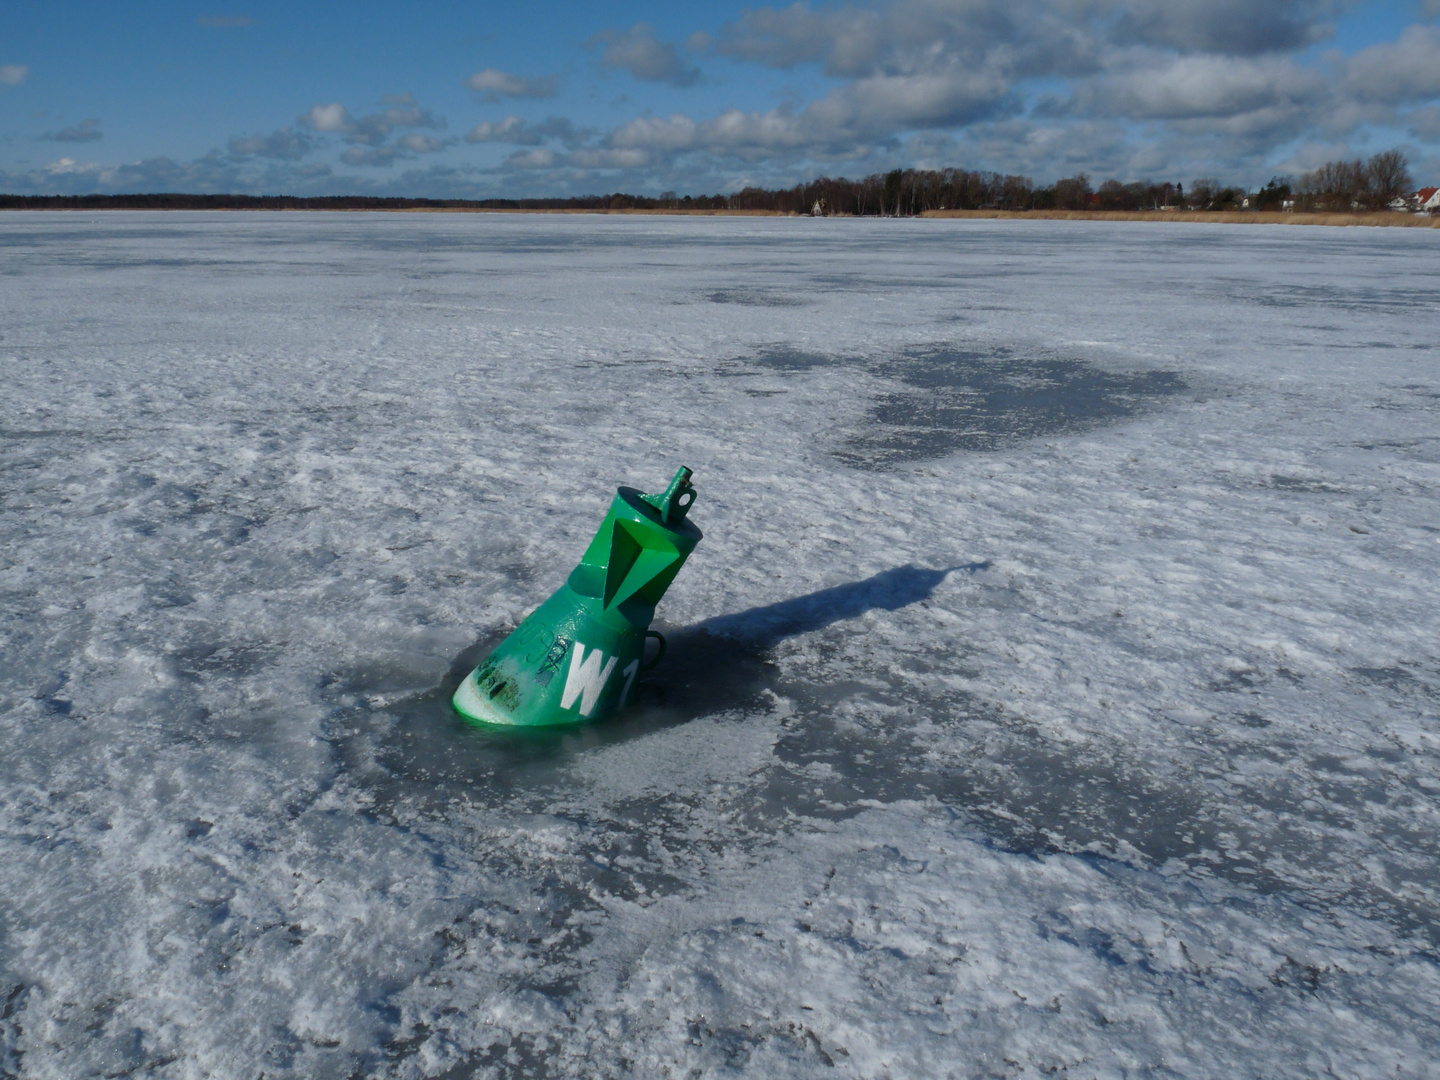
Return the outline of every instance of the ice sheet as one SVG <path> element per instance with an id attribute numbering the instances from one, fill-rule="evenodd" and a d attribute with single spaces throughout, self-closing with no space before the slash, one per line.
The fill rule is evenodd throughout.
<path id="1" fill-rule="evenodd" d="M 0 228 L 0 1076 L 850 1075 L 855 1076 L 1425 1076 L 1440 1051 L 1440 656 L 1436 239 L 1422 230 L 1197 227 L 1122 223 L 745 220 L 458 215 L 5 214 Z M 655 489 L 682 463 L 695 468 L 703 542 L 660 607 L 671 650 L 632 713 L 604 726 L 520 740 L 466 730 L 445 706 L 456 679 L 564 578 L 620 483 Z"/>

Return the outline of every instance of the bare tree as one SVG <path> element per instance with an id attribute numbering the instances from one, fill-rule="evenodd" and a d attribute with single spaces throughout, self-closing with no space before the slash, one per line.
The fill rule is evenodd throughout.
<path id="1" fill-rule="evenodd" d="M 1054 206 L 1060 209 L 1088 209 L 1090 196 L 1092 191 L 1088 177 L 1083 172 L 1074 177 L 1058 180 L 1054 186 Z"/>
<path id="2" fill-rule="evenodd" d="M 1397 148 L 1372 155 L 1366 167 L 1371 204 L 1377 208 L 1385 208 L 1393 200 L 1409 193 L 1413 185 L 1406 155 Z"/>
<path id="3" fill-rule="evenodd" d="M 1125 185 L 1114 179 L 1109 179 L 1101 183 L 1097 193 L 1099 197 L 1100 208 L 1104 210 L 1123 210 L 1130 209 L 1126 195 Z"/>
<path id="4" fill-rule="evenodd" d="M 1340 161 L 1328 162 L 1301 177 L 1298 188 L 1314 209 L 1347 210 L 1368 201 L 1368 181 L 1365 168 L 1361 161 L 1357 159 L 1352 161 Z"/>
<path id="5" fill-rule="evenodd" d="M 1187 201 L 1190 205 L 1200 210 L 1209 209 L 1219 194 L 1221 187 L 1220 182 L 1213 178 L 1199 178 L 1192 181 L 1189 189 Z"/>

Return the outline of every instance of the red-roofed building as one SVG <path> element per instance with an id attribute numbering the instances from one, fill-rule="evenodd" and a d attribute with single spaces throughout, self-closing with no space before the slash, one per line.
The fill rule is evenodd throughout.
<path id="1" fill-rule="evenodd" d="M 1440 188 L 1432 187 L 1421 188 L 1416 192 L 1414 197 L 1417 210 L 1424 211 L 1433 211 L 1440 210 Z"/>

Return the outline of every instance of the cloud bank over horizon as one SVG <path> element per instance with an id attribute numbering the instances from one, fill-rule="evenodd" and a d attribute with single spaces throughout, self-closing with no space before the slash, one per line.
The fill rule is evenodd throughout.
<path id="1" fill-rule="evenodd" d="M 439 197 L 562 195 L 620 190 L 708 192 L 905 167 L 991 169 L 1046 181 L 1083 171 L 1096 178 L 1188 180 L 1211 175 L 1246 184 L 1398 145 L 1410 156 L 1419 180 L 1440 171 L 1440 3 L 1391 4 L 1317 0 L 1223 0 L 1184 8 L 1161 0 L 884 0 L 878 3 L 795 4 L 744 9 L 706 26 L 703 11 L 686 27 L 619 18 L 549 56 L 514 51 L 505 62 L 456 68 L 409 92 L 294 101 L 284 116 L 215 134 L 211 150 L 186 156 L 165 149 L 161 124 L 154 151 L 130 160 L 31 160 L 37 140 L 85 143 L 110 147 L 117 126 L 101 109 L 26 136 L 13 124 L 0 145 L 0 190 L 57 193 L 173 190 L 303 194 L 397 194 Z M 0 66 L 0 103 L 26 95 L 43 110 L 49 82 L 39 58 Z M 246 23 L 245 37 L 265 29 L 259 19 Z M 446 136 L 452 119 L 464 137 Z"/>

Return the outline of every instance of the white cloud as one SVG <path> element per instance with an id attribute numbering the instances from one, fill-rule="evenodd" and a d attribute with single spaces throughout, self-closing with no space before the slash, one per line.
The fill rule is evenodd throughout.
<path id="1" fill-rule="evenodd" d="M 644 148 L 670 152 L 683 151 L 693 149 L 701 144 L 704 125 L 682 114 L 674 114 L 668 117 L 640 117 L 627 122 L 611 134 L 607 141 L 613 146 L 625 148 Z M 736 117 L 746 115 L 735 110 Z"/>
<path id="2" fill-rule="evenodd" d="M 255 135 L 232 138 L 227 145 L 231 154 L 242 157 L 250 156 L 280 160 L 297 160 L 312 152 L 316 146 L 315 141 L 303 132 L 299 132 L 289 128 L 282 128 L 268 135 Z"/>
<path id="3" fill-rule="evenodd" d="M 340 157 L 345 164 L 362 167 L 387 167 L 402 158 L 438 152 L 448 145 L 445 140 L 413 132 L 398 137 L 394 142 L 389 141 L 396 129 L 410 128 L 443 129 L 447 123 L 421 107 L 410 94 L 390 94 L 381 99 L 387 108 L 355 118 L 342 104 L 315 105 L 298 119 L 297 124 L 312 131 L 339 135 L 351 146 Z M 313 147 L 303 134 L 282 130 L 269 137 L 254 137 L 231 141 L 232 153 L 276 157 L 300 157 Z"/>
<path id="4" fill-rule="evenodd" d="M 535 144 L 541 141 L 541 137 L 531 131 L 524 120 L 517 116 L 511 115 L 498 122 L 484 121 L 477 124 L 465 135 L 466 141 L 477 143 L 495 142 L 522 145 Z"/>
<path id="5" fill-rule="evenodd" d="M 528 150 L 517 150 L 506 159 L 504 166 L 507 170 L 543 170 L 562 169 L 578 172 L 593 170 L 611 171 L 642 168 L 652 163 L 654 159 L 648 151 L 641 149 L 620 149 L 608 147 L 591 147 L 578 149 L 568 154 L 559 153 L 549 148 L 542 147 Z"/>
<path id="6" fill-rule="evenodd" d="M 445 148 L 446 142 L 432 136 L 415 133 L 411 133 L 403 136 L 397 140 L 399 145 L 413 153 L 418 154 L 436 153 Z"/>
<path id="7" fill-rule="evenodd" d="M 429 111 L 414 104 L 412 99 L 405 95 L 409 104 L 394 104 L 379 112 L 363 116 L 350 122 L 344 131 L 347 142 L 369 145 L 378 145 L 385 141 L 395 128 L 421 128 L 440 129 L 445 127 L 445 122 L 434 117 Z"/>
<path id="8" fill-rule="evenodd" d="M 81 120 L 78 124 L 57 131 L 47 133 L 40 137 L 46 140 L 60 142 L 86 142 L 97 141 L 103 138 L 103 134 L 99 129 L 100 120 L 93 118 Z"/>
<path id="9" fill-rule="evenodd" d="M 641 117 L 624 124 L 606 139 L 608 146 L 625 149 L 647 149 L 674 152 L 698 150 L 736 154 L 750 160 L 775 151 L 803 151 L 830 157 L 860 154 L 875 140 L 888 141 L 905 132 L 954 126 L 1005 111 L 1009 83 L 993 73 L 952 68 L 931 73 L 908 75 L 875 75 L 840 86 L 798 111 L 780 108 L 761 113 L 731 109 L 708 121 L 698 122 L 678 113 L 665 118 Z"/>
<path id="10" fill-rule="evenodd" d="M 1390 104 L 1425 100 L 1440 96 L 1440 28 L 1416 25 L 1407 28 L 1395 42 L 1374 45 L 1350 58 L 1343 87 L 1360 100 Z"/>
<path id="11" fill-rule="evenodd" d="M 1349 5 L 1343 0 L 1206 0 L 1202 3 L 1179 0 L 1124 0 L 1103 5 L 1114 20 L 1110 32 L 1115 40 L 1167 47 L 1187 52 L 1206 52 L 1227 55 L 1255 55 L 1280 50 L 1299 49 L 1330 37 L 1335 29 L 1331 20 Z"/>
<path id="12" fill-rule="evenodd" d="M 627 70 L 635 79 L 667 83 L 677 87 L 693 86 L 701 80 L 701 74 L 698 69 L 683 62 L 675 45 L 657 40 L 652 26 L 641 23 L 626 31 L 605 30 L 586 43 L 589 47 L 601 46 L 599 59 L 602 67 Z"/>
<path id="13" fill-rule="evenodd" d="M 102 166 L 94 163 L 80 163 L 69 157 L 63 157 L 45 167 L 45 171 L 53 176 L 72 175 L 88 175 L 99 174 L 102 170 Z"/>
<path id="14" fill-rule="evenodd" d="M 1405 117 L 1405 121 L 1411 132 L 1418 138 L 1440 142 L 1440 106 L 1432 106 L 1413 111 Z"/>
<path id="15" fill-rule="evenodd" d="M 466 141 L 473 143 L 506 143 L 514 145 L 538 145 L 545 141 L 557 141 L 568 146 L 577 146 L 593 133 L 575 127 L 571 121 L 562 117 L 552 116 L 537 124 L 528 123 L 517 116 L 511 115 L 498 122 L 484 121 L 475 125 L 465 136 Z"/>
<path id="16" fill-rule="evenodd" d="M 565 159 L 567 164 L 587 169 L 629 169 L 640 168 L 651 164 L 652 158 L 646 151 L 639 149 L 593 148 L 576 150 Z"/>
<path id="17" fill-rule="evenodd" d="M 340 132 L 348 130 L 352 123 L 348 112 L 342 104 L 316 104 L 298 119 L 299 123 L 320 132 Z"/>
<path id="18" fill-rule="evenodd" d="M 479 92 L 486 101 L 497 101 L 504 97 L 546 98 L 555 96 L 558 88 L 558 76 L 524 77 L 508 73 L 495 68 L 488 68 L 471 75 L 465 82 L 466 87 Z"/>
<path id="19" fill-rule="evenodd" d="M 847 38 L 871 42 L 864 50 L 873 57 L 878 48 L 878 12 L 835 9 L 827 12 L 814 12 L 804 3 L 798 2 L 786 9 L 760 8 L 749 10 L 723 31 L 717 48 L 723 54 L 779 68 L 788 68 L 809 62 L 819 62 L 834 54 L 848 52 Z M 827 73 L 840 73 L 827 64 Z M 868 32 L 859 29 L 868 22 Z M 841 63 L 840 68 L 852 67 L 847 63 Z"/>
<path id="20" fill-rule="evenodd" d="M 763 8 L 752 10 L 722 30 L 716 47 L 719 53 L 781 69 L 817 63 L 826 75 L 841 78 L 912 74 L 939 67 L 983 65 L 1012 76 L 1072 74 L 1093 69 L 1101 38 L 1086 11 L 1071 9 L 1093 5 L 1091 0 L 898 0 L 878 6 L 810 8 L 802 2 L 783 9 Z"/>
<path id="21" fill-rule="evenodd" d="M 240 158 L 222 151 L 213 151 L 185 164 L 163 156 L 115 166 L 64 158 L 38 169 L 16 172 L 0 172 L 0 190 L 61 194 L 82 194 L 94 192 L 210 192 L 328 194 L 338 189 L 326 164 Z M 355 181 L 345 182 L 352 191 L 361 185 Z"/>
<path id="22" fill-rule="evenodd" d="M 396 160 L 404 156 L 404 151 L 399 147 L 391 145 L 375 146 L 356 145 L 349 148 L 342 154 L 341 161 L 347 165 L 363 167 L 388 167 L 394 164 Z"/>
<path id="23" fill-rule="evenodd" d="M 29 74 L 29 69 L 26 65 L 7 64 L 0 66 L 0 86 L 15 86 L 25 81 Z"/>
<path id="24" fill-rule="evenodd" d="M 803 1 L 783 8 L 765 7 L 749 10 L 722 31 L 717 48 L 725 54 L 783 69 L 816 62 L 828 74 L 843 77 L 912 70 L 943 53 L 952 60 L 1005 59 L 1010 70 L 1065 75 L 1084 69 L 1110 46 L 1142 44 L 1189 52 L 1248 55 L 1302 47 L 1330 36 L 1334 29 L 1328 20 L 1352 0 L 1208 0 L 1204 3 L 1175 0 L 895 0 L 877 5 L 835 5 L 813 9 Z"/>
<path id="25" fill-rule="evenodd" d="M 1225 132 L 1238 136 L 1283 138 L 1327 114 L 1332 92 L 1320 70 L 1300 66 L 1288 57 L 1176 56 L 1145 51 L 1118 65 L 1113 73 L 1079 82 L 1072 101 L 1055 112 L 1077 111 L 1103 117 L 1174 122 L 1178 130 Z"/>
<path id="26" fill-rule="evenodd" d="M 524 151 L 517 151 L 507 159 L 507 164 L 516 169 L 547 169 L 553 167 L 557 161 L 557 155 L 553 150 L 543 148 Z"/>

